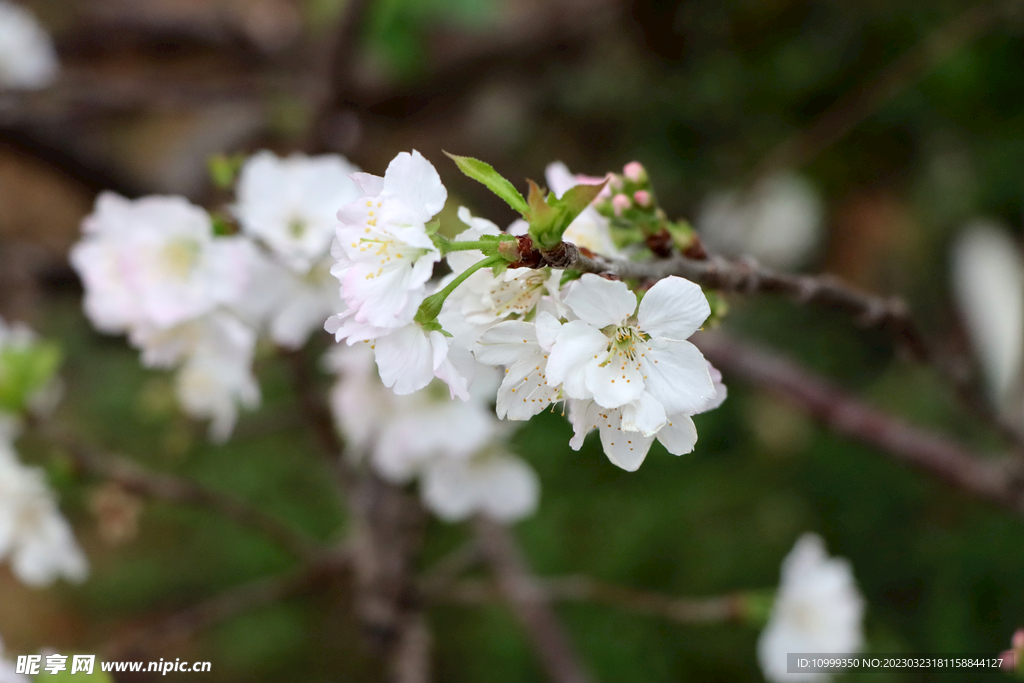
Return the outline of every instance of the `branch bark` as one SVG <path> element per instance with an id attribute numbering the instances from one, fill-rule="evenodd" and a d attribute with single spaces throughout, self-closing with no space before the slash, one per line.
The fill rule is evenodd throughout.
<path id="1" fill-rule="evenodd" d="M 476 534 L 481 552 L 494 572 L 499 590 L 523 626 L 544 668 L 551 680 L 557 683 L 586 683 L 591 680 L 585 671 L 568 637 L 551 608 L 550 600 L 537 580 L 531 575 L 526 562 L 511 533 L 501 525 L 482 516 L 474 521 Z"/>
<path id="2" fill-rule="evenodd" d="M 891 459 L 924 472 L 966 493 L 1017 514 L 1024 514 L 1024 467 L 1018 458 L 1006 457 L 981 458 L 973 450 L 952 439 L 871 407 L 793 362 L 761 348 L 733 340 L 720 333 L 707 333 L 693 339 L 708 360 L 731 376 L 740 377 L 788 401 L 831 430 L 876 448 Z"/>
<path id="3" fill-rule="evenodd" d="M 196 506 L 217 513 L 241 526 L 251 529 L 266 537 L 295 556 L 309 560 L 320 555 L 321 551 L 315 543 L 300 531 L 229 495 L 208 489 L 189 479 L 168 474 L 149 471 L 133 462 L 107 454 L 103 454 L 71 437 L 49 428 L 41 427 L 41 432 L 49 441 L 62 447 L 69 454 L 78 470 L 85 474 L 114 482 L 129 492 L 146 497 L 184 505 Z"/>
<path id="4" fill-rule="evenodd" d="M 587 602 L 607 605 L 628 612 L 657 617 L 683 624 L 717 623 L 741 620 L 744 613 L 742 597 L 736 594 L 705 598 L 681 598 L 622 586 L 584 576 L 568 576 L 551 578 L 536 578 L 536 586 L 547 601 Z M 464 580 L 428 591 L 428 597 L 440 601 L 471 605 L 494 602 L 502 598 L 501 588 L 493 581 L 483 580 Z"/>

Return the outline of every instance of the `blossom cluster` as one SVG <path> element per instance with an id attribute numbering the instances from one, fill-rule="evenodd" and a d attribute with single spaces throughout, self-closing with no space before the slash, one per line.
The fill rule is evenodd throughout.
<path id="1" fill-rule="evenodd" d="M 400 395 L 423 389 L 436 377 L 447 384 L 452 398 L 468 400 L 476 363 L 504 368 L 505 376 L 497 392 L 497 416 L 511 420 L 526 420 L 557 403 L 565 404 L 576 435 L 569 444 L 578 450 L 587 433 L 597 428 L 606 454 L 613 463 L 628 470 L 638 469 L 655 438 L 674 454 L 690 453 L 698 437 L 691 416 L 719 405 L 726 395 L 718 374 L 687 339 L 707 320 L 711 309 L 699 285 L 673 276 L 653 284 L 641 297 L 625 283 L 588 274 L 577 276 L 547 266 L 538 268 L 509 267 L 505 259 L 484 252 L 511 234 L 534 231 L 534 224 L 521 220 L 506 232 L 462 207 L 458 213 L 466 228 L 451 242 L 434 236 L 431 221 L 444 205 L 447 193 L 435 168 L 417 152 L 400 154 L 390 164 L 383 178 L 362 174 L 354 176 L 364 196 L 340 209 L 332 272 L 340 282 L 344 308 L 327 322 L 326 329 L 346 343 L 369 342 L 373 348 L 382 381 Z M 571 177 L 562 164 L 549 167 L 555 207 L 577 185 L 595 185 L 591 204 L 578 211 L 559 236 L 589 250 L 615 251 L 608 217 L 594 207 L 606 201 L 600 179 Z M 446 253 L 451 274 L 430 287 L 432 269 Z"/>
<path id="2" fill-rule="evenodd" d="M 20 411 L 25 410 L 41 411 L 51 407 L 57 386 L 50 380 L 46 350 L 41 348 L 33 332 L 21 324 L 9 325 L 0 319 L 0 559 L 8 561 L 15 576 L 29 586 L 44 586 L 61 577 L 74 581 L 84 580 L 88 570 L 87 562 L 59 508 L 42 469 L 22 464 L 14 445 L 20 429 Z"/>
<path id="3" fill-rule="evenodd" d="M 425 502 L 442 517 L 456 520 L 480 509 L 502 519 L 518 518 L 536 507 L 537 483 L 531 468 L 499 447 L 508 427 L 498 420 L 524 421 L 549 408 L 569 416 L 574 433 L 569 446 L 579 450 L 587 434 L 596 429 L 609 460 L 626 470 L 637 470 L 656 439 L 673 455 L 691 452 L 698 436 L 691 416 L 718 406 L 726 394 L 720 375 L 688 340 L 712 312 L 701 287 L 677 276 L 639 285 L 522 260 L 530 249 L 570 242 L 590 253 L 621 259 L 634 255 L 638 242 L 615 238 L 625 219 L 660 221 L 643 167 L 635 163 L 604 178 L 574 176 L 559 162 L 548 167 L 549 196 L 534 185 L 528 202 L 483 162 L 456 157 L 461 168 L 503 195 L 523 215 L 505 230 L 462 207 L 457 212 L 461 227 L 439 225 L 448 194 L 435 167 L 416 151 L 395 156 L 382 177 L 364 173 L 339 156 L 282 158 L 260 151 L 240 165 L 233 203 L 214 215 L 180 197 L 154 196 L 131 200 L 109 193 L 101 194 L 70 257 L 85 286 L 85 311 L 99 331 L 127 335 L 147 367 L 175 369 L 178 401 L 188 414 L 211 420 L 211 437 L 223 440 L 231 434 L 240 408 L 257 406 L 261 394 L 251 367 L 261 334 L 285 349 L 298 349 L 322 326 L 347 347 L 330 353 L 327 363 L 339 376 L 333 402 L 340 431 L 382 476 L 401 483 L 418 477 Z M 447 387 L 447 398 L 439 403 L 437 387 Z M 629 193 L 630 207 L 616 207 Z"/>

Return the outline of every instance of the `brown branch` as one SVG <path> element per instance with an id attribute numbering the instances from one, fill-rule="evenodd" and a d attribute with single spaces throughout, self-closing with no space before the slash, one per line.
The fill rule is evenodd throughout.
<path id="1" fill-rule="evenodd" d="M 795 363 L 766 350 L 730 339 L 721 333 L 706 333 L 693 338 L 710 362 L 731 376 L 744 379 L 787 400 L 833 431 L 874 447 L 895 461 L 925 472 L 964 492 L 1018 514 L 1024 513 L 1024 471 L 1018 458 L 980 458 L 969 448 L 952 439 L 869 406 Z"/>
<path id="2" fill-rule="evenodd" d="M 717 623 L 740 620 L 744 614 L 742 597 L 736 594 L 705 598 L 682 598 L 630 588 L 584 576 L 570 576 L 553 578 L 536 578 L 536 585 L 548 601 L 566 601 L 604 604 L 624 611 L 657 617 L 683 624 Z M 486 580 L 464 580 L 428 591 L 428 597 L 439 601 L 470 605 L 494 602 L 501 599 L 502 594 L 496 582 Z"/>
<path id="3" fill-rule="evenodd" d="M 307 423 L 321 450 L 335 468 L 341 488 L 345 493 L 352 523 L 351 537 L 352 559 L 356 589 L 355 610 L 364 634 L 372 647 L 386 663 L 388 681 L 395 683 L 428 683 L 430 679 L 430 640 L 414 575 L 415 563 L 421 548 L 427 517 L 417 498 L 380 478 L 366 468 L 358 469 L 346 458 L 329 409 L 310 369 L 310 362 L 304 350 L 290 353 L 293 387 L 300 400 Z"/>
<path id="4" fill-rule="evenodd" d="M 857 290 L 830 276 L 812 276 L 777 272 L 763 267 L 751 259 L 732 261 L 716 255 L 703 260 L 692 259 L 678 254 L 670 258 L 640 262 L 600 257 L 590 258 L 570 248 L 571 259 L 567 268 L 589 273 L 611 273 L 623 279 L 657 280 L 673 275 L 686 278 L 708 288 L 729 292 L 777 294 L 787 296 L 801 304 L 825 307 L 850 315 L 862 326 L 884 329 L 911 352 L 915 358 L 927 362 L 931 360 L 931 352 L 924 338 L 910 314 L 908 306 L 899 297 L 882 297 Z"/>
<path id="5" fill-rule="evenodd" d="M 500 592 L 526 630 L 529 638 L 551 680 L 557 683 L 584 683 L 591 680 L 585 671 L 562 626 L 551 609 L 550 601 L 538 581 L 530 574 L 526 561 L 511 534 L 505 527 L 484 517 L 479 517 L 474 521 L 479 546 L 482 554 L 493 570 Z"/>
<path id="6" fill-rule="evenodd" d="M 49 441 L 62 447 L 70 456 L 79 472 L 114 482 L 127 491 L 142 496 L 179 504 L 199 507 L 217 513 L 241 526 L 254 530 L 296 556 L 307 559 L 318 556 L 320 552 L 316 544 L 302 533 L 253 507 L 226 494 L 210 490 L 191 480 L 173 475 L 149 471 L 130 461 L 100 452 L 57 430 L 41 427 L 41 432 Z"/>
<path id="7" fill-rule="evenodd" d="M 999 19 L 1005 16 L 1010 3 L 998 2 L 984 2 L 972 7 L 931 33 L 922 41 L 903 54 L 872 81 L 843 96 L 809 126 L 777 145 L 765 158 L 753 175 L 757 179 L 777 169 L 804 165 L 814 160 L 820 153 L 845 136 L 860 123 L 868 118 L 889 100 L 919 79 L 931 69 L 969 42 L 994 26 Z"/>
<path id="8" fill-rule="evenodd" d="M 279 576 L 266 577 L 235 587 L 206 600 L 158 619 L 144 626 L 133 626 L 129 633 L 100 648 L 110 659 L 133 659 L 137 653 L 145 653 L 158 644 L 163 647 L 172 641 L 189 640 L 200 632 L 234 616 L 283 599 L 309 589 L 319 582 L 346 570 L 350 559 L 345 551 L 322 556 L 309 562 L 302 567 Z"/>
<path id="9" fill-rule="evenodd" d="M 970 374 L 963 371 L 963 364 L 940 357 L 929 344 L 912 316 L 908 305 L 900 297 L 883 297 L 859 290 L 830 275 L 806 275 L 777 272 L 761 266 L 752 259 L 729 260 L 715 254 L 703 259 L 692 259 L 680 254 L 664 259 L 637 261 L 584 256 L 572 245 L 564 243 L 565 268 L 599 274 L 611 274 L 620 278 L 653 281 L 673 275 L 683 277 L 711 289 L 748 294 L 762 293 L 786 296 L 799 304 L 828 308 L 850 316 L 859 326 L 884 330 L 899 347 L 908 351 L 915 360 L 933 366 L 966 407 L 996 430 L 1018 452 L 1024 452 L 1024 433 L 1019 426 L 1006 420 L 979 391 Z"/>

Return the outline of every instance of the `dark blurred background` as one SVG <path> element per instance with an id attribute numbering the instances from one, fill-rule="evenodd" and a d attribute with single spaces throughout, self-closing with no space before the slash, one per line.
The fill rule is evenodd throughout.
<path id="1" fill-rule="evenodd" d="M 1024 4 L 933 0 L 689 0 L 41 0 L 26 4 L 53 33 L 63 68 L 55 85 L 39 92 L 0 92 L 0 315 L 26 320 L 65 349 L 63 419 L 97 443 L 249 499 L 325 540 L 342 535 L 343 509 L 309 437 L 303 434 L 281 361 L 268 351 L 258 366 L 265 399 L 226 446 L 214 447 L 175 410 L 170 377 L 143 370 L 125 342 L 93 333 L 80 311 L 80 291 L 64 259 L 97 192 L 180 193 L 214 208 L 225 200 L 208 178 L 208 157 L 260 149 L 340 154 L 378 174 L 398 151 L 416 148 L 436 164 L 452 198 L 504 226 L 514 218 L 507 206 L 458 173 L 440 150 L 482 158 L 517 183 L 542 178 L 548 161 L 563 160 L 573 171 L 599 175 L 640 159 L 669 215 L 693 218 L 709 192 L 749 185 L 776 168 L 799 171 L 825 202 L 822 245 L 804 267 L 836 274 L 868 290 L 906 296 L 931 336 L 962 345 L 947 286 L 949 240 L 973 216 L 995 217 L 1020 233 L 1024 195 Z M 629 474 L 609 465 L 595 442 L 573 453 L 565 420 L 545 414 L 519 431 L 513 443 L 540 472 L 543 490 L 540 512 L 517 528 L 536 571 L 543 575 L 579 573 L 672 595 L 700 596 L 776 585 L 779 562 L 802 531 L 822 533 L 832 552 L 849 558 L 867 601 L 867 639 L 874 652 L 997 652 L 1024 621 L 1022 523 L 890 462 L 871 450 L 824 432 L 798 413 L 726 376 L 731 398 L 719 411 L 697 418 L 701 437 L 694 455 L 674 459 L 656 445 L 640 472 Z M 57 462 L 49 470 L 94 567 L 85 587 L 32 592 L 0 569 L 0 629 L 8 652 L 94 650 L 121 632 L 247 579 L 283 570 L 290 561 L 272 546 L 204 513 L 147 503 L 135 537 L 105 532 L 93 488 L 80 485 Z M 727 330 L 772 345 L 889 410 L 964 438 L 984 450 L 996 445 L 928 371 L 898 359 L 885 336 L 859 330 L 848 320 L 769 299 L 731 296 Z M 152 657 L 211 660 L 207 681 L 379 680 L 379 668 L 362 650 L 344 586 L 253 610 L 185 642 L 155 644 Z M 601 681 L 760 681 L 754 651 L 757 630 L 742 625 L 682 626 L 597 605 L 560 609 L 585 661 Z M 517 625 L 503 606 L 432 608 L 437 681 L 540 681 L 542 675 Z M 458 547 L 466 531 L 434 522 L 424 564 Z M 865 676 L 875 682 L 937 680 L 917 671 Z M 20 446 L 28 459 L 47 463 L 48 445 L 28 441 Z"/>

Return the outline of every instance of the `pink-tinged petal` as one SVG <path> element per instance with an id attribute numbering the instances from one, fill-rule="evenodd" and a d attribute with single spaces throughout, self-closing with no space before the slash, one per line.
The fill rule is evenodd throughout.
<path id="1" fill-rule="evenodd" d="M 667 420 L 663 406 L 648 393 L 644 392 L 639 400 L 622 407 L 622 430 L 639 432 L 646 436 L 653 436 L 666 425 Z"/>
<path id="2" fill-rule="evenodd" d="M 377 197 L 382 193 L 384 186 L 384 178 L 363 172 L 357 172 L 349 175 L 350 178 L 364 195 L 368 197 Z"/>
<path id="3" fill-rule="evenodd" d="M 601 365 L 596 361 L 588 363 L 585 370 L 585 384 L 597 403 L 606 408 L 617 408 L 640 399 L 644 391 L 644 378 L 636 363 L 628 361 L 623 354 L 613 354 L 610 360 Z"/>
<path id="4" fill-rule="evenodd" d="M 582 320 L 599 329 L 612 325 L 619 325 L 636 311 L 637 302 L 635 295 L 624 282 L 608 280 L 589 273 L 583 275 L 565 298 L 565 304 Z"/>
<path id="5" fill-rule="evenodd" d="M 648 344 L 645 361 L 642 367 L 647 391 L 663 405 L 667 414 L 672 415 L 680 413 L 690 415 L 698 413 L 704 409 L 716 394 L 705 360 L 699 350 L 689 342 L 653 338 Z"/>
<path id="6" fill-rule="evenodd" d="M 548 380 L 553 386 L 561 384 L 567 397 L 582 399 L 593 398 L 587 386 L 585 368 L 589 362 L 595 361 L 598 355 L 604 352 L 608 343 L 608 338 L 598 330 L 582 321 L 572 321 L 561 326 L 548 358 L 547 373 Z"/>
<path id="7" fill-rule="evenodd" d="M 692 452 L 697 440 L 697 431 L 692 419 L 686 415 L 672 415 L 668 422 L 657 434 L 657 438 L 669 453 L 677 456 Z"/>
<path id="8" fill-rule="evenodd" d="M 652 336 L 678 340 L 688 339 L 704 322 L 710 314 L 710 306 L 700 287 L 696 284 L 680 277 L 670 276 L 659 281 L 646 293 L 639 306 L 638 317 L 639 327 L 646 333 Z"/>
<path id="9" fill-rule="evenodd" d="M 640 432 L 624 431 L 621 427 L 621 420 L 614 420 L 618 416 L 606 411 L 598 425 L 601 441 L 605 454 L 613 464 L 627 471 L 635 471 L 639 468 L 646 456 L 655 437 L 645 437 Z"/>
<path id="10" fill-rule="evenodd" d="M 435 168 L 415 149 L 411 154 L 402 151 L 389 165 L 384 177 L 381 195 L 386 198 L 395 197 L 407 208 L 414 212 L 421 223 L 427 222 L 443 208 L 447 198 L 447 193 Z"/>
<path id="11" fill-rule="evenodd" d="M 375 356 L 382 383 L 400 395 L 412 393 L 427 386 L 434 377 L 434 352 L 431 342 L 419 325 L 412 324 L 398 329 L 375 341 Z"/>
<path id="12" fill-rule="evenodd" d="M 484 332 L 474 350 L 477 360 L 485 364 L 494 366 L 501 365 L 510 365 L 521 359 L 534 356 L 537 352 L 536 325 L 520 321 L 502 321 Z"/>

